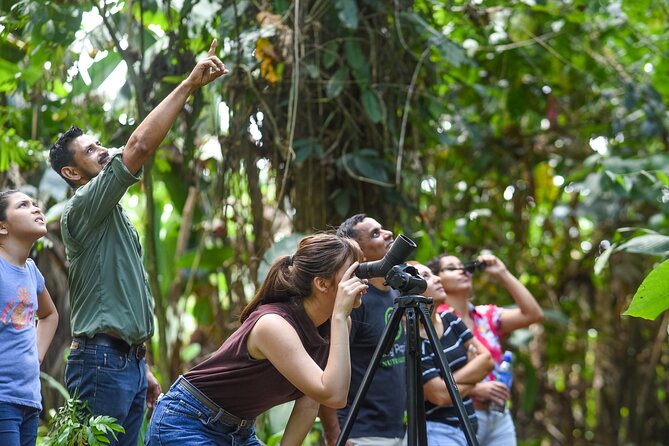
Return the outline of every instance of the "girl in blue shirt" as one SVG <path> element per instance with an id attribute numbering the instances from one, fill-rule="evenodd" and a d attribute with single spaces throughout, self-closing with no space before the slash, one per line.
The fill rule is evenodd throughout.
<path id="1" fill-rule="evenodd" d="M 34 242 L 47 233 L 45 216 L 32 198 L 18 191 L 11 190 L 0 193 L 0 444 L 4 446 L 19 446 L 36 445 L 38 418 L 41 406 L 39 371 L 40 365 L 52 340 L 58 324 L 58 314 L 44 282 L 44 278 L 29 255 Z"/>

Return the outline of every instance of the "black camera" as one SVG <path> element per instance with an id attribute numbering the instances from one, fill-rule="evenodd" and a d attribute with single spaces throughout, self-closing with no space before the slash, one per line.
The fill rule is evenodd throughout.
<path id="1" fill-rule="evenodd" d="M 485 267 L 485 263 L 478 260 L 476 260 L 466 264 L 463 266 L 463 270 L 470 274 L 472 274 L 476 272 L 480 272 L 484 271 Z"/>
<path id="2" fill-rule="evenodd" d="M 404 263 L 416 248 L 416 244 L 410 239 L 400 234 L 394 241 L 389 250 L 383 258 L 379 260 L 371 262 L 366 262 L 359 265 L 355 272 L 356 276 L 362 279 L 378 277 L 385 277 L 393 266 Z"/>
<path id="3" fill-rule="evenodd" d="M 392 267 L 386 278 L 386 284 L 399 291 L 404 294 L 422 294 L 427 288 L 427 281 L 420 275 L 415 267 L 404 264 L 400 264 Z"/>

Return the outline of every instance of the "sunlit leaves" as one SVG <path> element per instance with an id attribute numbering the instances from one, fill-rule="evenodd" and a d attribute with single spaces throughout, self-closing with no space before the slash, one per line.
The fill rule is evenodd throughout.
<path id="1" fill-rule="evenodd" d="M 6 92 L 10 92 L 16 89 L 15 82 L 16 77 L 20 75 L 20 71 L 19 67 L 15 64 L 2 59 L 0 59 L 0 91 Z"/>
<path id="2" fill-rule="evenodd" d="M 102 59 L 97 61 L 87 70 L 91 80 L 90 88 L 95 89 L 99 87 L 117 67 L 121 60 L 120 54 L 112 51 L 107 54 L 107 56 Z"/>

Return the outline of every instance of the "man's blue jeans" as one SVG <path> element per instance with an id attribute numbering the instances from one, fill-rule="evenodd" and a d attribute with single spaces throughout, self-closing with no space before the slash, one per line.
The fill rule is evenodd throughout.
<path id="1" fill-rule="evenodd" d="M 0 445 L 5 446 L 35 446 L 37 435 L 40 409 L 3 402 L 0 402 Z"/>
<path id="2" fill-rule="evenodd" d="M 253 420 L 246 420 L 241 423 L 237 423 L 230 420 L 232 416 L 212 402 L 202 393 L 192 387 L 183 377 L 179 377 L 167 393 L 159 399 L 151 419 L 145 438 L 145 445 L 150 446 L 184 446 L 188 445 L 209 446 L 257 446 L 261 445 L 255 434 L 255 428 Z"/>
<path id="3" fill-rule="evenodd" d="M 71 396 L 76 395 L 77 399 L 87 401 L 94 415 L 104 415 L 116 418 L 118 423 L 124 427 L 126 434 L 118 433 L 118 441 L 114 441 L 110 434 L 110 446 L 137 446 L 140 430 L 144 419 L 147 388 L 146 364 L 143 358 L 139 359 L 135 347 L 126 353 L 107 346 L 87 342 L 82 345 L 74 341 L 66 364 L 65 379 L 67 388 Z"/>

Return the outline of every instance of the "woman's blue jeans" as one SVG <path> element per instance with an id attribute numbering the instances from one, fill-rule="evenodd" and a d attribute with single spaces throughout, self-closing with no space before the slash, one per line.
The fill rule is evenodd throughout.
<path id="1" fill-rule="evenodd" d="M 247 420 L 238 424 L 230 419 L 235 417 L 221 409 L 182 377 L 179 377 L 167 393 L 159 399 L 151 419 L 145 438 L 145 445 L 150 446 L 183 446 L 187 445 L 210 446 L 257 446 L 261 445 L 255 434 L 255 428 L 253 420 Z"/>
<path id="2" fill-rule="evenodd" d="M 479 427 L 477 434 L 477 438 L 480 446 L 516 446 L 517 444 L 514 422 L 508 409 L 502 414 L 491 413 L 488 411 L 476 411 Z"/>

